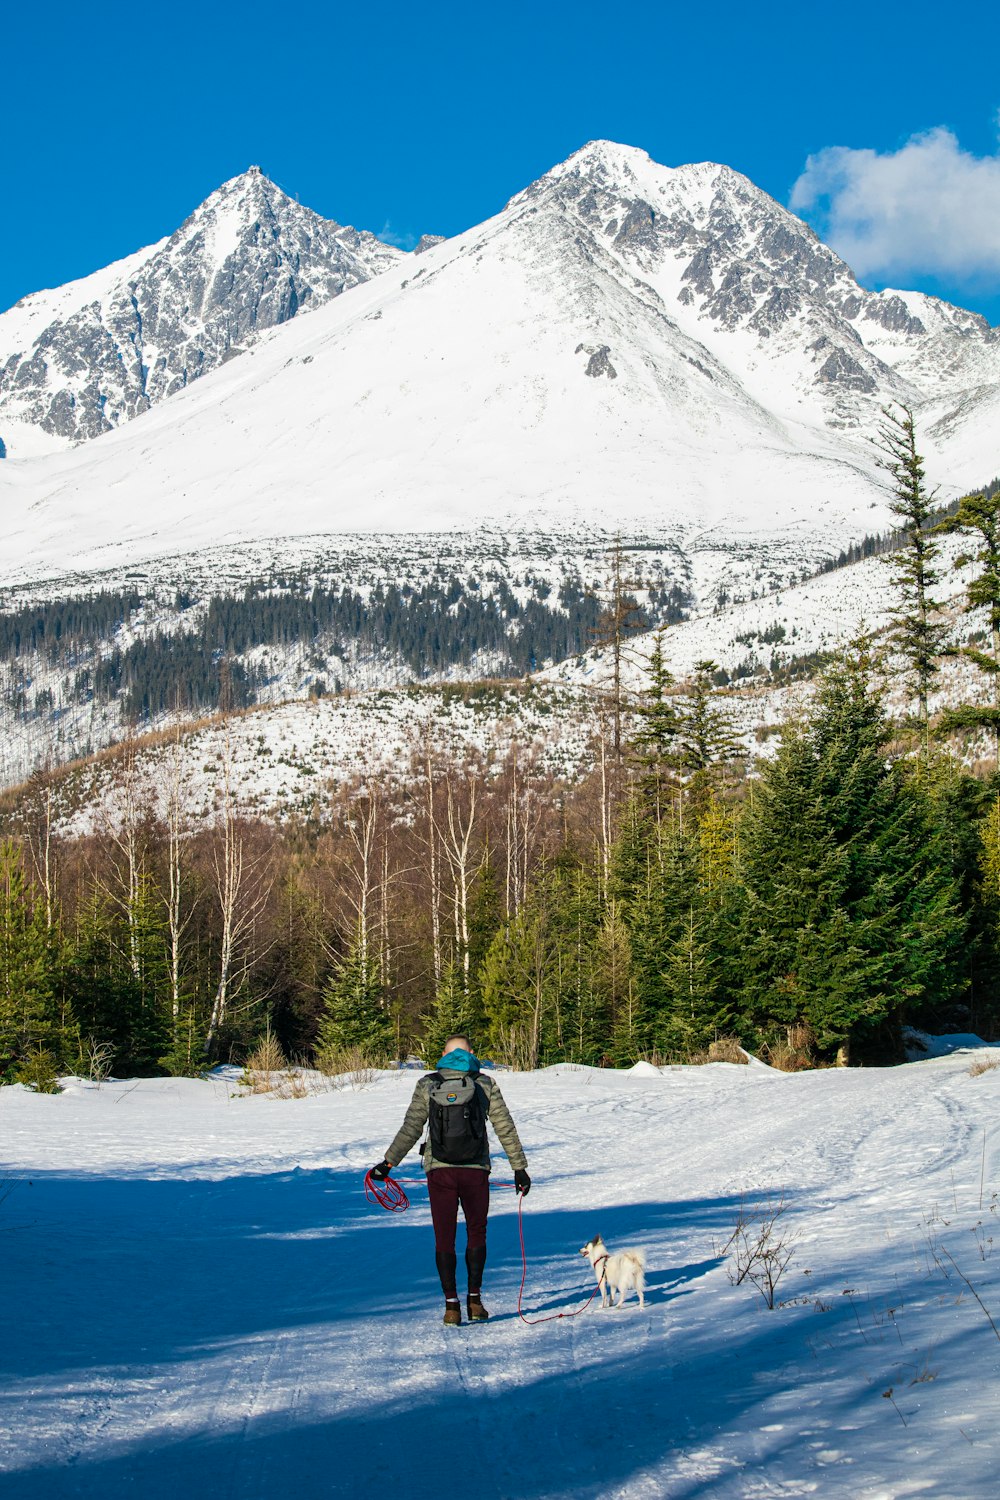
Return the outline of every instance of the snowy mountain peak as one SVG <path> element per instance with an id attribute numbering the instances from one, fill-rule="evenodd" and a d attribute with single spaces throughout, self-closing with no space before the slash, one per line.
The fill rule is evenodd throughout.
<path id="1" fill-rule="evenodd" d="M 551 177 L 573 173 L 604 173 L 628 175 L 639 169 L 653 165 L 648 153 L 640 148 L 606 139 L 596 139 L 587 143 L 549 173 Z"/>
<path id="2" fill-rule="evenodd" d="M 212 192 L 170 237 L 96 274 L 50 293 L 38 293 L 0 317 L 0 434 L 12 456 L 99 435 L 120 425 L 241 351 L 259 333 L 323 303 L 397 263 L 405 253 L 362 231 L 328 220 L 293 200 L 255 165 Z"/>
<path id="3" fill-rule="evenodd" d="M 260 173 L 247 173 L 220 187 L 167 242 L 125 264 L 34 339 L 33 353 L 7 361 L 0 402 L 33 401 L 56 431 L 100 431 L 176 389 L 179 397 L 83 452 L 0 466 L 8 510 L 7 567 L 36 570 L 140 557 L 283 536 L 534 529 L 567 535 L 587 526 L 647 530 L 677 547 L 697 595 L 712 600 L 730 566 L 769 569 L 775 585 L 888 522 L 870 438 L 884 403 L 903 397 L 918 410 L 932 478 L 950 492 L 997 472 L 1000 345 L 981 320 L 927 297 L 867 291 L 805 224 L 739 173 L 711 161 L 667 168 L 636 148 L 595 141 L 526 188 L 495 217 L 413 258 L 302 208 Z M 286 323 L 245 359 L 235 359 L 259 329 Z M 389 265 L 394 268 L 346 299 L 336 294 Z M 191 390 L 180 390 L 211 364 L 227 364 Z M 292 316 L 321 300 L 330 304 L 304 321 Z"/>
<path id="4" fill-rule="evenodd" d="M 507 212 L 535 216 L 544 208 L 551 224 L 562 218 L 594 266 L 606 258 L 628 282 L 638 280 L 658 298 L 664 313 L 720 360 L 761 403 L 795 417 L 810 415 L 829 427 L 863 427 L 886 400 L 901 399 L 918 405 L 941 383 L 961 393 L 962 412 L 971 411 L 1000 378 L 999 334 L 980 317 L 921 294 L 877 293 L 860 287 L 849 268 L 805 223 L 737 170 L 710 161 L 665 167 L 637 148 L 600 140 L 591 142 L 512 199 Z"/>

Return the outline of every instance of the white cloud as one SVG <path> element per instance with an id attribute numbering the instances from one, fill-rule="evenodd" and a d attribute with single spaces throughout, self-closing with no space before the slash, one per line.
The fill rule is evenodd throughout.
<path id="1" fill-rule="evenodd" d="M 420 237 L 409 231 L 397 231 L 389 220 L 387 219 L 376 237 L 382 242 L 407 251 L 413 251 Z"/>
<path id="2" fill-rule="evenodd" d="M 962 149 L 953 132 L 941 126 L 912 137 L 900 150 L 882 154 L 870 149 L 829 147 L 808 158 L 805 169 L 791 190 L 790 207 L 806 216 L 859 277 L 885 279 L 929 275 L 973 285 L 1000 274 L 1000 155 L 977 156 Z"/>

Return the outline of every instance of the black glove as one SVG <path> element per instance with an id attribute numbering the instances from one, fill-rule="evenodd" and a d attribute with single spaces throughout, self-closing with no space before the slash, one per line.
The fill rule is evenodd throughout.
<path id="1" fill-rule="evenodd" d="M 393 1166 L 385 1159 L 372 1168 L 370 1174 L 372 1178 L 378 1181 L 385 1181 L 389 1176 Z"/>
<path id="2" fill-rule="evenodd" d="M 530 1190 L 531 1180 L 525 1169 L 517 1169 L 514 1173 L 514 1184 L 518 1193 L 522 1195 L 527 1195 Z"/>

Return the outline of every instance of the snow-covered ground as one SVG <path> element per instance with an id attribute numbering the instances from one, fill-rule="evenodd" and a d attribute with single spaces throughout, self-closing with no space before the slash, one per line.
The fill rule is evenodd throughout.
<path id="1" fill-rule="evenodd" d="M 971 1076 L 969 1047 L 905 1067 L 782 1075 L 756 1065 L 606 1072 L 564 1068 L 502 1079 L 535 1177 L 523 1218 L 529 1261 L 525 1306 L 533 1315 L 578 1307 L 590 1288 L 577 1248 L 598 1229 L 612 1247 L 642 1245 L 649 1261 L 647 1306 L 527 1326 L 515 1316 L 520 1269 L 514 1194 L 496 1189 L 485 1290 L 490 1324 L 444 1330 L 424 1187 L 411 1188 L 411 1212 L 395 1218 L 365 1203 L 360 1180 L 399 1124 L 415 1075 L 385 1074 L 372 1087 L 283 1100 L 241 1095 L 233 1078 L 71 1084 L 59 1097 L 0 1090 L 3 1169 L 13 1189 L 0 1206 L 6 1319 L 0 1366 L 0 1461 L 6 1497 L 206 1496 L 440 1495 L 444 1485 L 496 1497 L 694 1497 L 984 1500 L 996 1494 L 995 1425 L 1000 1342 L 984 1308 L 1000 1321 L 997 1191 L 1000 1186 L 1000 1067 Z M 732 1286 L 717 1253 L 746 1197 L 784 1196 L 795 1252 L 772 1312 L 748 1285 Z"/>
<path id="2" fill-rule="evenodd" d="M 137 741 L 130 771 L 122 757 L 95 757 L 74 766 L 56 783 L 54 807 L 61 832 L 71 838 L 120 821 L 124 799 L 136 798 L 148 813 L 164 819 L 175 797 L 187 822 L 213 823 L 220 817 L 229 797 L 242 816 L 265 819 L 310 818 L 322 823 L 340 789 L 370 782 L 394 788 L 416 780 L 428 751 L 436 765 L 499 772 L 509 755 L 516 754 L 522 769 L 532 769 L 558 780 L 574 780 L 593 763 L 593 741 L 599 727 L 594 696 L 577 688 L 528 688 L 499 684 L 465 693 L 459 685 L 452 694 L 418 687 L 288 703 L 194 726 L 178 739 L 163 735 Z"/>

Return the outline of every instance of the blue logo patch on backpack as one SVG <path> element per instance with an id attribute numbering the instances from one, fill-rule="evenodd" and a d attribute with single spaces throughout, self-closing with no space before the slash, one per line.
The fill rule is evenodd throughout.
<path id="1" fill-rule="evenodd" d="M 443 1078 L 439 1072 L 427 1075 L 429 1087 L 428 1134 L 431 1154 L 435 1161 L 448 1165 L 468 1165 L 482 1162 L 488 1155 L 486 1124 L 488 1104 L 483 1086 L 478 1081 L 478 1074 L 466 1074 L 459 1080 Z"/>

